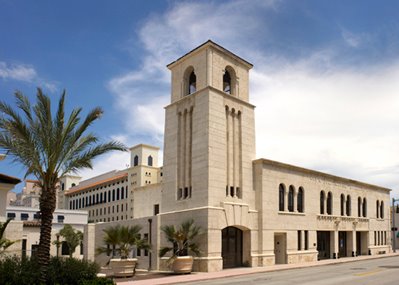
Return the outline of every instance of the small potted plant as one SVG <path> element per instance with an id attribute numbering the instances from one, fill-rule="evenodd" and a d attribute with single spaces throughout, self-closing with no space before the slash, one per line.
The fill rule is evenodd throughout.
<path id="1" fill-rule="evenodd" d="M 166 236 L 167 241 L 172 245 L 169 247 L 162 247 L 159 252 L 159 257 L 164 257 L 167 253 L 172 252 L 172 256 L 169 258 L 168 262 L 171 266 L 172 271 L 176 273 L 188 273 L 192 272 L 193 261 L 193 257 L 191 254 L 198 256 L 200 255 L 199 247 L 195 240 L 197 236 L 201 234 L 201 228 L 194 225 L 194 220 L 190 219 L 190 220 L 185 221 L 176 229 L 174 225 L 166 225 L 161 227 L 161 229 Z"/>
<path id="2" fill-rule="evenodd" d="M 129 256 L 135 246 L 139 250 L 144 249 L 149 251 L 150 247 L 146 240 L 140 238 L 140 234 L 141 226 L 130 226 L 132 227 L 116 225 L 107 228 L 103 230 L 105 234 L 104 239 L 105 246 L 97 248 L 97 254 L 106 253 L 109 255 L 111 254 L 111 258 L 107 267 L 101 268 L 108 275 L 112 275 L 116 277 L 123 277 L 134 276 L 137 263 L 137 258 L 129 258 Z M 121 258 L 114 258 L 118 256 Z"/>

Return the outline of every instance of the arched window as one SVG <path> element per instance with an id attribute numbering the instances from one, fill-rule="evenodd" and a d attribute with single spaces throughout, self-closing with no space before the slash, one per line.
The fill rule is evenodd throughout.
<path id="1" fill-rule="evenodd" d="M 376 202 L 376 217 L 378 220 L 379 217 L 379 213 L 380 208 L 379 204 L 380 206 L 379 201 L 378 199 Z"/>
<path id="2" fill-rule="evenodd" d="M 112 192 L 112 201 L 115 201 L 115 189 L 113 189 Z"/>
<path id="3" fill-rule="evenodd" d="M 153 166 L 153 159 L 151 155 L 149 156 L 148 157 L 148 166 Z"/>
<path id="4" fill-rule="evenodd" d="M 76 185 L 77 184 L 73 183 L 72 182 L 71 187 L 75 187 Z"/>
<path id="5" fill-rule="evenodd" d="M 226 69 L 225 72 L 223 76 L 223 91 L 229 94 L 231 94 L 231 78 L 230 74 Z"/>
<path id="6" fill-rule="evenodd" d="M 139 159 L 137 155 L 134 157 L 134 166 L 137 166 L 138 165 L 138 161 Z"/>
<path id="7" fill-rule="evenodd" d="M 125 195 L 124 188 L 125 187 L 121 187 L 121 198 L 123 201 L 124 197 L 124 193 Z"/>
<path id="8" fill-rule="evenodd" d="M 341 194 L 341 206 L 340 204 L 341 208 L 341 216 L 344 216 L 345 212 L 345 198 L 344 194 Z"/>
<path id="9" fill-rule="evenodd" d="M 294 210 L 294 187 L 291 185 L 290 184 L 288 195 L 288 211 L 293 212 Z"/>
<path id="10" fill-rule="evenodd" d="M 384 203 L 385 202 L 381 201 L 380 206 L 380 218 L 383 219 L 384 217 Z"/>
<path id="11" fill-rule="evenodd" d="M 351 216 L 351 199 L 350 195 L 347 195 L 346 206 L 346 214 L 347 216 Z"/>
<path id="12" fill-rule="evenodd" d="M 320 193 L 320 214 L 324 214 L 325 210 L 324 208 L 325 198 L 325 193 L 326 192 L 322 191 Z"/>
<path id="13" fill-rule="evenodd" d="M 119 200 L 120 198 L 120 190 L 121 189 L 117 188 L 116 193 L 116 200 Z"/>
<path id="14" fill-rule="evenodd" d="M 279 211 L 284 211 L 284 209 L 285 205 L 284 205 L 285 188 L 284 184 L 280 184 L 279 187 Z"/>
<path id="15" fill-rule="evenodd" d="M 332 215 L 332 193 L 330 192 L 328 192 L 327 199 L 327 213 L 328 215 Z"/>
<path id="16" fill-rule="evenodd" d="M 190 74 L 189 78 L 188 91 L 188 95 L 193 93 L 196 92 L 197 88 L 196 90 L 196 76 L 193 70 Z"/>
<path id="17" fill-rule="evenodd" d="M 366 198 L 363 198 L 363 202 L 362 206 L 363 210 L 363 217 L 367 217 L 367 202 Z"/>
<path id="18" fill-rule="evenodd" d="M 304 211 L 304 191 L 302 187 L 299 187 L 297 199 L 297 208 L 298 212 L 303 213 Z"/>
<path id="19" fill-rule="evenodd" d="M 361 215 L 362 205 L 362 198 L 360 197 L 358 197 L 358 217 L 359 217 L 363 216 Z"/>

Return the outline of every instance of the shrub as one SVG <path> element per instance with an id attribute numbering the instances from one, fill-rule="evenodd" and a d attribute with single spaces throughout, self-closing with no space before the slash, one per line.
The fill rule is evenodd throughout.
<path id="1" fill-rule="evenodd" d="M 99 268 L 96 263 L 84 260 L 80 260 L 73 258 L 66 258 L 66 259 L 54 257 L 50 261 L 47 276 L 48 280 L 48 284 L 67 284 L 71 285 L 76 284 L 81 284 L 83 281 L 96 279 L 96 275 L 99 270 Z"/>
<path id="2" fill-rule="evenodd" d="M 93 285 L 97 284 L 102 285 L 107 285 L 112 284 L 107 279 L 103 280 L 96 277 L 99 268 L 97 264 L 93 262 L 71 258 L 66 259 L 53 257 L 50 261 L 48 268 L 47 284 L 66 284 L 71 285 L 80 284 Z M 11 257 L 6 257 L 0 260 L 0 285 L 22 285 L 27 284 L 31 285 L 40 284 L 40 268 L 37 261 L 33 258 L 21 258 L 15 256 Z"/>
<path id="3" fill-rule="evenodd" d="M 19 284 L 39 284 L 40 272 L 38 263 L 33 259 L 28 259 L 26 258 L 22 259 L 16 256 L 7 256 L 0 260 L 0 284 L 10 285 Z"/>

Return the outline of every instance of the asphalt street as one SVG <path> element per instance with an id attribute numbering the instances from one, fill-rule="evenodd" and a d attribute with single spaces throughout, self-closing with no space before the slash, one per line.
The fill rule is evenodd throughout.
<path id="1" fill-rule="evenodd" d="M 359 284 L 366 285 L 372 285 L 399 284 L 399 256 L 393 257 L 353 262 L 298 269 L 292 269 L 280 271 L 252 274 L 236 277 L 226 277 L 222 279 L 217 279 L 205 281 L 199 281 L 180 284 L 213 284 L 218 285 L 227 284 L 231 285 L 236 284 L 243 284 L 247 285 L 252 284 L 282 285 L 286 284 L 299 285 L 303 284 L 310 285 L 328 285 L 332 284 L 347 285 Z"/>

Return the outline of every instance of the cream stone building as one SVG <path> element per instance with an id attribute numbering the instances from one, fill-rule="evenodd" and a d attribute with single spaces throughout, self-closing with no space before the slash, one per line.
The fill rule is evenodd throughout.
<path id="1" fill-rule="evenodd" d="M 13 220 L 8 226 L 6 230 L 6 237 L 9 239 L 17 242 L 7 249 L 7 253 L 24 257 L 34 255 L 37 250 L 40 238 L 40 217 L 38 208 L 32 208 L 24 206 L 10 206 L 6 208 L 7 218 Z M 88 221 L 88 215 L 86 211 L 74 211 L 62 209 L 56 209 L 53 215 L 51 238 L 52 243 L 57 240 L 61 242 L 59 249 L 55 244 L 51 244 L 50 253 L 53 256 L 69 256 L 69 251 L 68 246 L 59 234 L 60 230 L 67 224 L 71 225 L 76 230 L 83 232 Z M 73 257 L 83 259 L 83 243 L 76 248 Z"/>
<path id="2" fill-rule="evenodd" d="M 83 209 L 88 211 L 90 222 L 106 222 L 121 221 L 146 216 L 151 216 L 158 213 L 161 195 L 162 168 L 158 166 L 158 157 L 159 147 L 141 144 L 130 148 L 131 158 L 131 167 L 119 171 L 115 170 L 81 182 L 69 188 L 62 194 L 66 197 L 64 207 L 73 210 Z"/>
<path id="3" fill-rule="evenodd" d="M 144 160 L 148 157 L 147 146 L 138 146 L 132 150 L 132 167 L 92 182 L 72 187 L 68 193 L 70 207 L 86 207 L 92 220 L 100 222 L 88 225 L 85 238 L 88 258 L 104 263 L 109 257 L 95 255 L 95 250 L 102 242 L 103 229 L 113 224 L 111 219 L 125 225 L 138 224 L 142 226 L 142 233 L 152 244 L 153 251 L 148 253 L 135 252 L 139 259 L 139 267 L 154 269 L 164 269 L 164 259 L 158 259 L 157 250 L 167 243 L 160 229 L 162 225 L 178 224 L 192 217 L 204 232 L 200 239 L 202 255 L 195 260 L 195 271 L 217 271 L 227 268 L 241 266 L 265 266 L 275 264 L 296 263 L 351 256 L 384 254 L 390 252 L 391 239 L 389 213 L 389 197 L 390 189 L 266 159 L 256 159 L 255 146 L 255 106 L 251 104 L 249 93 L 249 72 L 253 65 L 210 40 L 200 46 L 168 65 L 171 75 L 171 102 L 165 107 L 164 168 L 152 167 Z M 108 200 L 112 191 L 119 188 L 127 191 L 121 201 Z M 109 207 L 118 203 L 125 204 L 120 218 L 114 213 L 109 214 Z M 101 200 L 101 192 L 106 202 L 98 203 L 98 194 Z M 87 204 L 86 199 L 91 196 L 92 203 Z M 102 214 L 97 214 L 97 209 L 102 209 Z M 152 181 L 146 174 L 150 171 Z"/>

